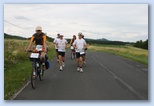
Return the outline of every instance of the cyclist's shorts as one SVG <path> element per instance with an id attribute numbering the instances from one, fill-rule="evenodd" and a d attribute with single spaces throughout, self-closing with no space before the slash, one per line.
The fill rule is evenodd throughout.
<path id="1" fill-rule="evenodd" d="M 36 48 L 32 51 L 34 52 L 38 52 L 36 49 Z M 42 51 L 45 52 L 45 49 L 43 47 Z"/>

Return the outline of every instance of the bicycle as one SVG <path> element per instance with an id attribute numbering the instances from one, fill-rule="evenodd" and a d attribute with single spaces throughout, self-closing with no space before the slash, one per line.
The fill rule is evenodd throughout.
<path id="1" fill-rule="evenodd" d="M 37 50 L 38 52 L 37 53 L 32 51 L 32 50 L 27 51 L 31 53 L 29 57 L 30 61 L 32 61 L 32 65 L 31 80 L 31 85 L 34 90 L 36 87 L 36 83 L 38 76 L 41 82 L 43 79 L 45 69 L 44 69 L 42 65 L 42 61 L 41 54 L 42 50 Z"/>

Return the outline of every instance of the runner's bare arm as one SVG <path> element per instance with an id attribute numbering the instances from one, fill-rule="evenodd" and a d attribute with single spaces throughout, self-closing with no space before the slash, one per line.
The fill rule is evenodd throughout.
<path id="1" fill-rule="evenodd" d="M 67 48 L 67 44 L 68 46 L 67 42 L 65 48 Z"/>

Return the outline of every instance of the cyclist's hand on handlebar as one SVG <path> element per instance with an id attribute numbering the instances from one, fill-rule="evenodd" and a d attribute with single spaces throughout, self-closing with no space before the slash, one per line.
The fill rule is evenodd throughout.
<path id="1" fill-rule="evenodd" d="M 25 52 L 29 52 L 31 50 L 27 49 L 26 48 Z"/>

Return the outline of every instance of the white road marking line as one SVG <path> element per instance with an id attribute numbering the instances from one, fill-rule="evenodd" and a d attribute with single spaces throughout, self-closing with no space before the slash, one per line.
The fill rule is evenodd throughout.
<path id="1" fill-rule="evenodd" d="M 29 85 L 30 81 L 28 81 L 21 89 L 10 98 L 10 100 L 14 100 L 25 88 Z"/>
<path id="2" fill-rule="evenodd" d="M 92 56 L 90 57 L 94 60 L 108 72 L 113 75 L 115 79 L 117 79 L 122 83 L 132 92 L 141 99 L 145 100 L 143 99 L 146 99 L 136 91 L 129 85 L 120 78 L 106 67 L 100 62 L 95 58 Z"/>
<path id="3" fill-rule="evenodd" d="M 25 88 L 29 85 L 31 81 L 29 80 L 19 91 L 9 98 L 9 100 L 14 100 Z M 50 62 L 51 65 L 52 60 L 53 62 L 55 58 L 53 58 Z"/>

